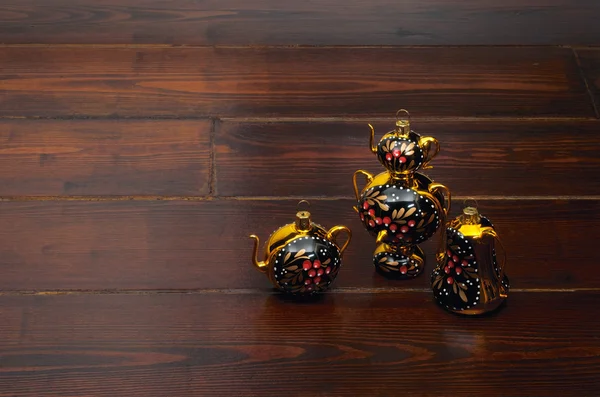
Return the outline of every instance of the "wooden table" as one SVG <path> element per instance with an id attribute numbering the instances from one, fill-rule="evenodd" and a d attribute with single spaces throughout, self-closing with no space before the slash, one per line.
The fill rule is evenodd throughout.
<path id="1" fill-rule="evenodd" d="M 303 2 L 263 0 L 250 4 L 238 0 L 161 2 L 157 1 L 27 0 L 0 5 L 0 209 L 0 396 L 399 396 L 403 395 L 600 396 L 600 286 L 598 229 L 600 225 L 600 46 L 599 2 L 579 0 L 450 2 L 439 0 L 393 2 L 388 0 Z M 371 261 L 373 243 L 353 211 L 351 176 L 356 169 L 380 170 L 368 147 L 368 122 L 381 133 L 391 129 L 396 109 L 409 108 L 415 131 L 438 138 L 443 146 L 428 175 L 452 188 L 456 215 L 463 199 L 473 196 L 499 229 L 509 253 L 508 273 L 513 286 L 507 306 L 492 316 L 465 319 L 445 312 L 434 304 L 428 282 L 436 239 L 423 245 L 429 257 L 425 275 L 408 282 L 388 280 L 374 273 Z M 355 232 L 334 290 L 317 300 L 303 304 L 280 297 L 251 265 L 251 232 L 265 238 L 278 226 L 292 221 L 299 199 L 311 200 L 314 220 L 324 225 L 346 224 Z"/>

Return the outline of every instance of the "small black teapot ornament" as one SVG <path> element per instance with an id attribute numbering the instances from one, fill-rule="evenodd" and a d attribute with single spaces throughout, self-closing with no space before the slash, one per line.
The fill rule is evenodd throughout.
<path id="1" fill-rule="evenodd" d="M 303 295 L 308 295 L 327 290 L 335 279 L 341 267 L 343 254 L 351 239 L 351 230 L 345 226 L 335 226 L 328 230 L 311 221 L 311 214 L 305 210 L 298 210 L 295 222 L 283 226 L 272 233 L 266 245 L 265 261 L 258 260 L 259 238 L 255 235 L 250 235 L 255 241 L 253 257 L 253 262 L 260 272 L 266 273 L 273 286 L 286 294 Z M 347 233 L 347 239 L 341 247 L 337 244 L 336 237 L 341 232 Z M 298 205 L 309 203 L 303 199 Z"/>
<path id="2" fill-rule="evenodd" d="M 428 163 L 439 153 L 440 147 L 438 141 L 432 137 L 423 137 L 411 130 L 410 125 L 409 113 L 404 109 L 400 109 L 396 114 L 396 125 L 395 129 L 385 134 L 380 140 L 376 146 L 374 145 L 375 133 L 373 126 L 369 124 L 371 130 L 370 141 L 371 151 L 376 154 L 379 161 L 390 173 L 394 174 L 415 172 L 420 169 L 426 169 L 431 168 Z M 399 118 L 400 113 L 405 113 L 406 118 Z"/>
<path id="3" fill-rule="evenodd" d="M 447 223 L 437 257 L 438 265 L 433 271 L 431 281 L 434 297 L 437 302 L 448 311 L 468 315 L 478 315 L 496 310 L 507 298 L 509 289 L 509 280 L 505 274 L 506 258 L 506 252 L 496 231 L 489 219 L 479 214 L 476 203 L 464 207 L 461 215 Z M 496 253 L 496 243 L 502 248 L 503 254 L 502 264 L 497 262 Z"/>

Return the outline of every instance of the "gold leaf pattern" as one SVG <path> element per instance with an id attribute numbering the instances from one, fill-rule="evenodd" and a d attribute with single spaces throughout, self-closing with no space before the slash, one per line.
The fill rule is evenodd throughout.
<path id="1" fill-rule="evenodd" d="M 463 302 L 467 302 L 467 297 L 464 291 L 462 290 L 463 289 L 459 290 L 459 295 L 461 299 Z"/>
<path id="2" fill-rule="evenodd" d="M 428 224 L 432 223 L 435 218 L 435 214 L 432 214 L 428 221 L 427 220 L 427 224 Z"/>
<path id="3" fill-rule="evenodd" d="M 412 207 L 414 208 L 410 208 L 403 217 L 404 218 L 411 216 L 416 210 L 416 207 Z"/>
<path id="4" fill-rule="evenodd" d="M 393 218 L 397 219 L 402 218 L 405 211 L 404 207 L 403 209 L 402 207 L 398 212 L 396 216 Z"/>
<path id="5" fill-rule="evenodd" d="M 331 258 L 329 258 L 322 263 L 323 265 L 327 265 L 331 262 Z"/>
<path id="6" fill-rule="evenodd" d="M 388 257 L 387 259 L 387 256 L 382 257 L 379 261 L 380 263 L 383 262 L 387 261 Z"/>
<path id="7" fill-rule="evenodd" d="M 291 252 L 288 252 L 285 257 L 284 259 L 284 263 L 288 262 L 289 259 L 291 255 Z"/>
<path id="8" fill-rule="evenodd" d="M 294 258 L 298 258 L 300 256 L 304 255 L 306 251 L 304 250 L 306 249 L 301 249 L 301 250 L 297 252 L 294 256 Z"/>

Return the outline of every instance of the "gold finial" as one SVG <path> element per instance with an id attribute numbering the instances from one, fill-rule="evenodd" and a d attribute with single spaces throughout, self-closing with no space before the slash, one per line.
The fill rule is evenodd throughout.
<path id="1" fill-rule="evenodd" d="M 410 114 L 407 110 L 403 109 L 401 109 L 396 112 L 396 132 L 397 132 L 404 135 L 404 134 L 408 134 L 410 131 Z M 400 113 L 404 113 L 401 117 Z"/>
<path id="2" fill-rule="evenodd" d="M 475 199 L 465 199 L 464 204 L 462 220 L 464 224 L 480 224 L 480 216 L 477 207 L 478 207 L 477 203 Z"/>
<path id="3" fill-rule="evenodd" d="M 297 212 L 296 217 L 295 226 L 297 230 L 303 232 L 311 230 L 311 215 L 309 211 L 300 209 L 301 204 L 306 204 L 307 208 L 310 208 L 310 203 L 306 200 L 301 200 L 297 206 Z"/>

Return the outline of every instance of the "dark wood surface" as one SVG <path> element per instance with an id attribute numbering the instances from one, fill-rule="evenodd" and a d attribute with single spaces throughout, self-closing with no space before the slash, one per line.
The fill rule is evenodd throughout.
<path id="1" fill-rule="evenodd" d="M 391 117 L 399 107 L 408 107 L 414 116 L 517 117 L 594 117 L 594 111 L 571 49 L 550 47 L 507 47 L 371 48 L 195 48 L 62 46 L 58 47 L 0 47 L 1 70 L 0 79 L 4 93 L 0 98 L 0 116 L 82 117 L 86 116 L 119 117 L 200 117 L 204 116 L 243 117 L 332 117 Z"/>
<path id="2" fill-rule="evenodd" d="M 442 148 L 439 155 L 432 163 L 434 168 L 426 171 L 429 176 L 451 188 L 454 195 L 600 195 L 600 122 L 595 120 L 582 122 L 546 120 L 542 121 L 422 121 L 415 119 L 412 123 L 413 130 L 425 136 L 435 136 L 440 142 Z M 370 150 L 368 120 L 349 123 L 273 123 L 223 122 L 218 129 L 216 141 L 217 192 L 225 196 L 273 196 L 332 195 L 353 197 L 352 174 L 358 169 L 365 169 L 376 174 L 384 170 Z M 394 128 L 393 118 L 386 122 L 373 122 L 378 138 Z"/>
<path id="3" fill-rule="evenodd" d="M 599 293 L 513 293 L 501 314 L 485 318 L 461 318 L 444 312 L 434 304 L 428 292 L 390 294 L 348 293 L 330 294 L 320 301 L 303 304 L 288 302 L 275 295 L 253 294 L 0 296 L 2 318 L 0 388 L 2 395 L 93 396 L 133 395 L 156 396 L 280 396 L 285 395 L 372 396 L 418 395 L 595 396 L 600 387 L 600 319 L 593 314 L 600 299 Z"/>
<path id="4" fill-rule="evenodd" d="M 597 22 L 600 6 L 596 0 L 512 0 L 500 2 L 492 0 L 447 1 L 443 0 L 414 0 L 398 2 L 390 0 L 350 1 L 329 0 L 314 2 L 267 0 L 249 2 L 241 0 L 212 0 L 208 1 L 180 0 L 169 2 L 154 0 L 104 0 L 100 2 L 91 0 L 18 0 L 0 5 L 0 43 L 80 43 L 95 44 L 118 43 L 237 45 L 267 44 L 284 45 L 501 45 L 591 45 L 598 44 L 600 28 Z"/>
<path id="5" fill-rule="evenodd" d="M 578 49 L 577 54 L 588 88 L 593 99 L 597 117 L 600 117 L 600 114 L 598 110 L 600 107 L 600 46 L 593 49 Z"/>
<path id="6" fill-rule="evenodd" d="M 196 195 L 209 193 L 210 148 L 209 144 L 212 122 L 205 120 L 179 121 L 175 120 L 153 121 L 149 120 L 1 120 L 0 125 L 0 196 L 41 195 Z"/>
<path id="7" fill-rule="evenodd" d="M 3 273 L 0 282 L 0 290 L 79 289 L 240 289 L 257 288 L 268 290 L 270 285 L 266 277 L 254 269 L 251 263 L 252 242 L 247 235 L 254 233 L 265 239 L 279 226 L 293 221 L 297 200 L 243 200 L 179 201 L 128 201 L 99 202 L 77 201 L 8 202 L 0 203 L 0 256 L 3 262 Z M 480 200 L 481 212 L 492 220 L 500 232 L 509 255 L 507 272 L 515 288 L 599 288 L 600 274 L 595 271 L 597 264 L 597 247 L 588 240 L 600 226 L 600 201 L 594 200 L 507 200 Z M 363 228 L 358 217 L 352 209 L 353 200 L 313 200 L 313 220 L 329 228 L 338 224 L 348 225 L 355 234 L 344 260 L 344 266 L 336 283 L 336 287 L 385 288 L 429 288 L 429 275 L 434 265 L 434 252 L 437 237 L 424 245 L 428 258 L 425 275 L 407 282 L 388 280 L 374 273 L 372 262 L 373 240 Z M 456 203 L 453 215 L 458 212 L 461 203 Z"/>
<path id="8" fill-rule="evenodd" d="M 0 4 L 0 396 L 395 396 L 399 395 L 600 396 L 600 294 L 596 232 L 600 227 L 599 116 L 600 90 L 600 3 L 592 0 L 422 1 L 322 1 L 318 2 L 213 0 L 123 0 L 23 0 Z M 442 149 L 428 174 L 452 189 L 454 216 L 467 196 L 477 197 L 481 212 L 494 222 L 508 252 L 507 272 L 512 286 L 507 306 L 492 316 L 466 319 L 443 312 L 432 300 L 429 282 L 437 236 L 422 245 L 428 257 L 424 275 L 407 282 L 388 280 L 374 272 L 371 257 L 374 244 L 354 213 L 351 175 L 355 169 L 382 170 L 368 149 L 368 122 L 374 123 L 379 136 L 391 129 L 398 107 L 411 111 L 414 131 L 440 139 Z M 298 200 L 309 198 L 314 220 L 327 227 L 345 223 L 354 233 L 334 289 L 320 299 L 300 303 L 281 297 L 251 264 L 252 232 L 264 241 L 274 229 L 293 220 Z"/>

